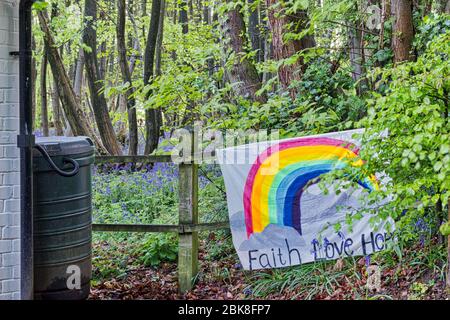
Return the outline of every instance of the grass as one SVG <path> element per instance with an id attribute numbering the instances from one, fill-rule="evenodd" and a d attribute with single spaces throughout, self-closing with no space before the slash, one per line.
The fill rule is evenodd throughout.
<path id="1" fill-rule="evenodd" d="M 145 167 L 140 170 L 135 170 L 130 164 L 96 167 L 93 173 L 93 219 L 95 223 L 148 224 L 169 224 L 176 225 L 178 221 L 178 171 L 177 166 L 170 164 L 160 164 Z M 94 232 L 93 238 L 94 246 L 93 252 L 94 280 L 99 281 L 114 277 L 125 276 L 127 271 L 132 268 L 147 267 L 155 267 L 164 262 L 176 262 L 178 247 L 177 235 L 173 234 L 155 233 L 142 234 L 119 232 L 112 233 Z M 223 182 L 218 167 L 204 165 L 199 173 L 199 221 L 206 222 L 225 221 L 227 216 L 226 201 L 223 192 Z M 212 249 L 213 255 L 220 255 L 221 248 Z M 218 244 L 221 237 L 226 237 L 226 233 L 218 232 Z M 201 235 L 207 238 L 207 234 Z"/>
<path id="2" fill-rule="evenodd" d="M 372 256 L 371 265 L 378 265 L 381 270 L 383 290 L 375 293 L 366 288 L 367 277 L 365 257 L 347 258 L 339 261 L 319 262 L 288 268 L 248 272 L 242 270 L 232 243 L 230 232 L 225 230 L 212 233 L 204 232 L 200 234 L 203 246 L 201 258 L 206 269 L 200 272 L 197 278 L 199 284 L 206 283 L 218 283 L 231 287 L 236 287 L 236 281 L 241 281 L 247 298 L 288 299 L 354 299 L 383 300 L 400 298 L 425 299 L 431 296 L 441 296 L 441 285 L 444 281 L 447 266 L 445 243 L 441 242 L 421 221 L 420 228 L 408 233 L 408 241 L 400 240 L 395 248 Z M 178 218 L 177 172 L 175 167 L 165 166 L 148 167 L 141 171 L 133 171 L 130 166 L 114 167 L 94 172 L 94 221 L 106 223 L 136 223 L 177 224 Z M 163 234 L 135 234 L 118 232 L 120 233 L 94 233 L 93 266 L 94 284 L 113 278 L 125 279 L 130 271 L 142 268 L 156 268 L 164 262 L 175 263 L 178 243 L 175 235 Z M 227 208 L 223 188 L 223 182 L 217 168 L 209 166 L 200 171 L 199 216 L 201 222 L 225 221 L 227 215 Z"/>
<path id="3" fill-rule="evenodd" d="M 320 294 L 324 294 L 332 295 L 335 290 L 340 284 L 340 280 L 345 277 L 349 277 L 348 279 L 355 277 L 360 279 L 360 275 L 354 271 L 352 264 L 346 261 L 346 268 L 341 271 L 334 270 L 330 271 L 334 264 L 333 262 L 319 262 L 283 269 L 276 269 L 266 272 L 258 272 L 252 275 L 249 279 L 255 284 L 252 286 L 253 296 L 264 298 L 272 294 L 282 295 L 285 292 L 292 293 L 291 298 L 295 299 L 301 296 L 306 299 L 311 299 Z"/>
<path id="4" fill-rule="evenodd" d="M 445 245 L 438 242 L 436 237 L 425 243 L 411 241 L 404 245 L 401 258 L 393 251 L 380 252 L 372 257 L 371 264 L 379 267 L 381 271 L 381 292 L 376 292 L 368 289 L 366 285 L 367 281 L 367 267 L 364 258 L 347 258 L 339 261 L 317 262 L 289 268 L 255 272 L 248 276 L 249 284 L 248 288 L 252 291 L 252 295 L 257 298 L 273 298 L 277 296 L 282 296 L 292 299 L 322 299 L 326 298 L 345 299 L 365 299 L 369 300 L 406 298 L 413 299 L 425 299 L 429 298 L 428 294 L 443 296 L 443 285 L 445 281 L 445 273 L 447 266 Z M 406 292 L 406 297 L 400 296 Z"/>

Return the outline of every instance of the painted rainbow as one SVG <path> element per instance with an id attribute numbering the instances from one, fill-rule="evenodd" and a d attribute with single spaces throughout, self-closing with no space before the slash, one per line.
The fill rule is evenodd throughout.
<path id="1" fill-rule="evenodd" d="M 341 139 L 319 138 L 299 138 L 282 142 L 270 147 L 260 154 L 251 168 L 247 177 L 243 198 L 246 229 L 248 238 L 252 233 L 260 233 L 270 224 L 275 224 L 293 227 L 302 235 L 300 202 L 303 191 L 308 182 L 331 170 L 345 167 L 350 163 L 354 166 L 362 166 L 362 161 L 356 159 L 359 150 L 352 144 Z M 375 177 L 371 176 L 357 183 L 370 191 L 378 190 L 378 184 Z"/>

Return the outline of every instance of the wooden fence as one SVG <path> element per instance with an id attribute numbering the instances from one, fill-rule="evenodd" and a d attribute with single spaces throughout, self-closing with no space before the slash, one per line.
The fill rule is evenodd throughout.
<path id="1" fill-rule="evenodd" d="M 93 231 L 102 232 L 173 232 L 179 234 L 178 262 L 178 280 L 180 293 L 184 293 L 192 288 L 194 279 L 198 272 L 198 232 L 203 231 L 210 231 L 229 228 L 229 222 L 205 223 L 198 223 L 198 164 L 193 163 L 179 163 L 179 225 L 153 225 L 131 224 L 93 224 Z M 97 156 L 95 162 L 97 164 L 110 164 L 129 163 L 138 164 L 161 163 L 172 163 L 171 156 Z"/>

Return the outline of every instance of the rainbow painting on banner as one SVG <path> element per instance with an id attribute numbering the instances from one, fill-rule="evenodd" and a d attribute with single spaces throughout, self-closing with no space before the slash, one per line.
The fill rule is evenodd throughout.
<path id="1" fill-rule="evenodd" d="M 260 233 L 270 224 L 275 224 L 292 227 L 301 235 L 301 208 L 300 203 L 303 190 L 311 180 L 318 178 L 319 176 L 332 170 L 342 168 L 347 165 L 360 166 L 363 162 L 356 159 L 359 151 L 356 146 L 348 142 L 337 139 L 323 137 L 321 138 L 300 138 L 282 142 L 270 147 L 258 156 L 247 177 L 243 195 L 246 230 L 248 238 L 252 233 Z M 379 189 L 375 176 L 371 176 L 357 183 L 370 191 Z"/>
<path id="2" fill-rule="evenodd" d="M 327 172 L 352 167 L 363 167 L 364 162 L 359 155 L 360 137 L 363 130 L 351 130 L 313 136 L 267 141 L 260 141 L 234 147 L 223 148 L 216 151 L 217 160 L 221 167 L 226 188 L 229 219 L 233 242 L 243 268 L 247 270 L 287 267 L 316 261 L 337 259 L 343 257 L 367 255 L 386 249 L 393 238 L 394 221 L 378 219 L 378 210 L 389 200 L 377 196 L 371 197 L 370 193 L 376 192 L 387 178 L 379 174 L 377 178 L 371 174 L 347 179 L 356 179 L 349 187 L 342 187 L 340 181 L 332 180 L 323 181 L 329 192 L 324 192 L 318 183 Z"/>

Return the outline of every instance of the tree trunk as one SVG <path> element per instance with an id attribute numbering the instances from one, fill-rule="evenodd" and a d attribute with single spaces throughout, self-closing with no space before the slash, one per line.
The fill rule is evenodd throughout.
<path id="1" fill-rule="evenodd" d="M 443 14 L 450 14 L 450 0 L 442 0 L 438 1 L 438 13 Z"/>
<path id="2" fill-rule="evenodd" d="M 209 25 L 213 24 L 212 23 L 211 18 L 211 11 L 210 6 L 206 5 L 204 5 L 203 8 L 203 23 Z M 213 78 L 215 65 L 214 58 L 209 58 L 208 57 L 207 62 L 208 73 L 211 78 L 212 76 Z M 215 40 L 218 41 L 218 39 Z"/>
<path id="3" fill-rule="evenodd" d="M 354 28 L 350 27 L 348 31 L 349 35 L 349 46 L 350 52 L 349 52 L 351 67 L 352 65 L 352 77 L 355 82 L 359 80 L 363 74 L 363 70 L 362 66 L 363 62 L 363 57 L 361 47 L 361 31 Z"/>
<path id="4" fill-rule="evenodd" d="M 134 94 L 134 90 L 132 80 L 130 69 L 128 63 L 125 37 L 126 19 L 126 4 L 125 0 L 117 0 L 118 8 L 117 35 L 117 43 L 119 62 L 120 68 L 122 73 L 123 81 L 128 82 L 129 86 L 127 92 L 125 92 L 124 96 L 126 100 L 128 118 L 129 136 L 129 155 L 137 155 L 138 151 L 138 138 L 137 117 Z"/>
<path id="5" fill-rule="evenodd" d="M 55 128 L 55 132 L 56 136 L 63 136 L 64 134 L 62 119 L 61 109 L 59 97 L 56 85 L 50 86 L 51 97 L 52 103 L 53 121 Z M 70 130 L 70 125 L 69 128 Z"/>
<path id="6" fill-rule="evenodd" d="M 82 86 L 83 84 L 84 69 L 85 61 L 84 56 L 84 52 L 82 48 L 80 48 L 76 65 L 76 69 L 74 79 L 74 91 L 79 103 L 81 103 Z"/>
<path id="7" fill-rule="evenodd" d="M 229 75 L 230 80 L 234 86 L 235 93 L 240 96 L 247 97 L 254 101 L 258 101 L 262 103 L 266 101 L 266 95 L 257 95 L 257 91 L 261 89 L 261 80 L 253 61 L 247 57 L 248 51 L 248 41 L 246 35 L 246 29 L 243 15 L 241 11 L 241 5 L 236 5 L 233 9 L 229 9 L 227 13 L 227 18 L 225 22 L 225 29 L 228 35 L 230 46 L 235 55 L 234 60 Z"/>
<path id="8" fill-rule="evenodd" d="M 129 66 L 131 76 L 132 75 L 133 75 L 135 69 L 137 57 L 141 57 L 141 48 L 139 38 L 139 31 L 136 22 L 132 13 L 128 12 L 129 17 L 132 23 L 134 32 L 133 43 L 133 48 L 134 52 L 130 59 Z"/>
<path id="9" fill-rule="evenodd" d="M 379 50 L 384 49 L 385 31 L 385 23 L 389 18 L 391 13 L 390 8 L 390 0 L 381 0 L 381 18 L 380 29 L 379 46 Z"/>
<path id="10" fill-rule="evenodd" d="M 189 12 L 189 16 L 190 14 L 192 21 L 194 18 L 194 13 L 193 0 L 187 0 L 188 2 Z"/>
<path id="11" fill-rule="evenodd" d="M 56 87 L 63 106 L 66 117 L 74 134 L 80 136 L 86 136 L 91 137 L 95 144 L 99 153 L 106 153 L 106 150 L 103 146 L 86 120 L 86 116 L 77 102 L 77 100 L 66 71 L 61 57 L 55 43 L 49 27 L 47 15 L 45 11 L 38 12 L 38 16 L 41 28 L 44 34 L 45 43 L 48 49 L 48 61 L 51 67 L 55 82 L 55 87 Z"/>
<path id="12" fill-rule="evenodd" d="M 97 44 L 97 39 L 96 30 L 94 27 L 94 22 L 97 18 L 97 4 L 96 0 L 85 0 L 85 28 L 83 34 L 83 40 L 84 44 L 91 48 L 90 52 L 87 50 L 84 51 L 86 72 L 90 93 L 93 110 L 100 136 L 104 145 L 110 154 L 115 155 L 122 155 L 122 151 L 117 139 L 108 111 L 106 100 L 102 92 L 102 87 L 100 73 L 96 54 Z"/>
<path id="13" fill-rule="evenodd" d="M 260 62 L 268 61 L 266 59 L 266 47 L 270 46 L 268 42 L 268 34 L 269 34 L 268 30 L 266 8 L 264 1 L 263 1 L 259 3 L 259 36 L 260 44 L 259 46 L 261 51 L 260 52 Z"/>
<path id="14" fill-rule="evenodd" d="M 262 46 L 265 42 L 261 41 L 262 37 L 260 21 L 259 6 L 254 4 L 256 0 L 248 0 L 249 12 L 249 24 L 248 31 L 251 44 L 253 51 L 258 50 L 257 55 L 257 61 L 259 62 L 264 61 L 264 47 Z"/>
<path id="15" fill-rule="evenodd" d="M 31 80 L 32 101 L 32 113 L 32 129 L 33 131 L 35 127 L 35 123 L 36 119 L 35 120 L 36 112 L 36 82 L 38 74 L 37 73 L 37 66 L 36 59 L 33 54 L 32 60 L 31 69 L 32 82 Z M 33 52 L 36 48 L 36 45 L 34 35 L 32 38 L 32 48 Z"/>
<path id="16" fill-rule="evenodd" d="M 203 10 L 202 8 L 203 14 L 203 23 L 209 25 L 211 22 L 210 13 L 211 15 L 211 10 L 209 5 L 203 5 Z"/>
<path id="17" fill-rule="evenodd" d="M 147 14 L 147 0 L 141 0 L 141 6 L 142 16 L 146 16 Z"/>
<path id="18" fill-rule="evenodd" d="M 98 75 L 99 79 L 103 80 L 106 78 L 107 68 L 108 67 L 107 62 L 107 45 L 106 41 L 102 41 L 99 46 L 99 47 L 92 48 L 94 52 L 99 52 L 101 56 L 98 60 L 97 65 L 98 63 Z M 93 19 L 98 19 L 101 21 L 107 19 L 107 14 L 106 16 L 105 10 L 100 10 L 100 12 L 97 17 L 96 15 Z M 97 4 L 98 0 L 93 0 L 96 4 L 97 7 Z M 130 4 L 130 6 L 132 6 L 132 2 L 133 1 L 129 0 Z M 95 14 L 97 14 L 97 8 L 95 8 Z M 111 55 L 115 54 L 112 50 Z M 95 32 L 95 37 L 96 35 L 96 30 Z M 95 55 L 98 56 L 98 54 Z"/>
<path id="19" fill-rule="evenodd" d="M 188 21 L 187 7 L 188 5 L 186 0 L 182 0 L 180 4 L 179 21 L 179 22 L 182 26 L 182 32 L 183 34 L 187 34 L 189 29 L 188 23 L 189 19 Z"/>
<path id="20" fill-rule="evenodd" d="M 106 46 L 106 42 L 102 42 L 100 46 L 100 51 L 101 57 L 98 63 L 99 67 L 99 79 L 104 79 L 106 78 L 107 62 L 107 57 L 106 53 L 107 49 Z"/>
<path id="21" fill-rule="evenodd" d="M 412 61 L 414 58 L 411 51 L 412 49 L 412 44 L 414 36 L 414 31 L 412 11 L 412 0 L 391 0 L 391 11 L 394 18 L 392 42 L 392 46 L 394 54 L 394 62 L 397 63 L 405 61 Z"/>
<path id="22" fill-rule="evenodd" d="M 154 66 L 156 46 L 161 6 L 161 0 L 153 0 L 152 3 L 150 24 L 145 51 L 144 66 L 144 85 L 147 85 L 151 83 L 154 73 Z M 147 155 L 152 153 L 157 148 L 159 139 L 160 129 L 160 110 L 154 109 L 147 109 L 145 113 L 146 142 L 144 154 Z M 149 91 L 148 96 L 152 93 Z"/>
<path id="23" fill-rule="evenodd" d="M 52 88 L 50 85 L 50 89 L 52 100 L 52 107 L 54 119 L 54 123 L 57 136 L 61 136 L 66 134 L 66 136 L 73 136 L 73 134 L 70 125 L 66 119 L 64 119 L 66 127 L 66 131 L 65 134 L 62 128 L 61 117 L 62 114 L 61 109 L 61 105 L 59 96 L 58 92 L 57 83 L 53 75 L 53 82 L 54 84 Z M 51 8 L 51 13 L 50 20 L 53 21 L 53 19 L 59 15 L 59 11 L 57 3 L 52 3 Z M 72 64 L 69 70 L 68 75 L 69 79 L 72 79 L 71 73 L 71 69 L 73 69 Z M 63 47 L 61 47 L 59 52 L 61 57 L 63 56 Z M 78 102 L 79 106 L 81 104 Z"/>
<path id="24" fill-rule="evenodd" d="M 364 63 L 365 65 L 365 58 L 364 37 L 363 24 L 359 19 L 353 23 L 353 26 L 349 26 L 348 31 L 348 41 L 350 62 L 352 67 L 352 79 L 356 82 L 357 94 L 360 95 L 367 89 L 367 81 L 365 81 L 366 73 Z M 358 7 L 356 4 L 354 9 L 358 12 Z"/>
<path id="25" fill-rule="evenodd" d="M 165 0 L 161 0 L 161 6 L 159 22 L 158 28 L 158 32 L 156 44 L 155 61 L 155 72 L 156 76 L 160 76 L 161 75 L 162 65 L 161 66 L 162 60 L 162 47 L 163 43 L 164 27 L 164 22 L 165 10 L 166 2 Z"/>
<path id="26" fill-rule="evenodd" d="M 264 48 L 263 57 L 263 61 L 267 61 L 273 58 L 273 47 L 271 39 L 269 30 L 270 28 L 268 25 L 267 12 L 266 5 L 263 1 L 263 3 L 260 3 L 261 8 L 260 13 L 260 19 L 264 24 L 264 29 L 265 31 L 261 40 L 263 44 L 260 46 Z M 274 77 L 272 73 L 266 70 L 263 73 L 262 78 L 262 82 L 265 83 L 271 78 Z"/>
<path id="27" fill-rule="evenodd" d="M 47 104 L 47 63 L 48 65 L 47 58 L 47 49 L 44 45 L 44 50 L 41 63 L 41 81 L 40 85 L 41 103 L 41 124 L 43 136 L 48 137 L 49 135 L 48 109 Z"/>
<path id="28" fill-rule="evenodd" d="M 173 12 L 172 21 L 173 25 L 176 26 L 178 21 L 178 14 L 177 16 L 179 6 L 178 1 L 174 1 L 173 5 L 172 14 Z M 171 53 L 171 57 L 173 61 L 176 61 L 177 59 L 177 55 L 176 50 L 172 50 Z"/>
<path id="29" fill-rule="evenodd" d="M 309 21 L 306 11 L 300 10 L 293 14 L 286 14 L 286 6 L 280 3 L 276 0 L 266 0 L 266 4 L 268 12 L 268 16 L 269 26 L 272 33 L 272 41 L 274 60 L 281 61 L 287 59 L 305 49 L 311 48 L 315 46 L 315 41 L 313 35 L 306 35 L 301 39 L 284 39 L 287 33 L 299 33 L 303 31 L 307 28 Z M 295 88 L 290 87 L 291 83 L 300 80 L 305 68 L 304 59 L 300 56 L 295 63 L 283 64 L 279 67 L 278 72 L 279 80 L 282 86 L 285 90 L 289 90 L 292 98 L 295 98 L 297 92 Z"/>

